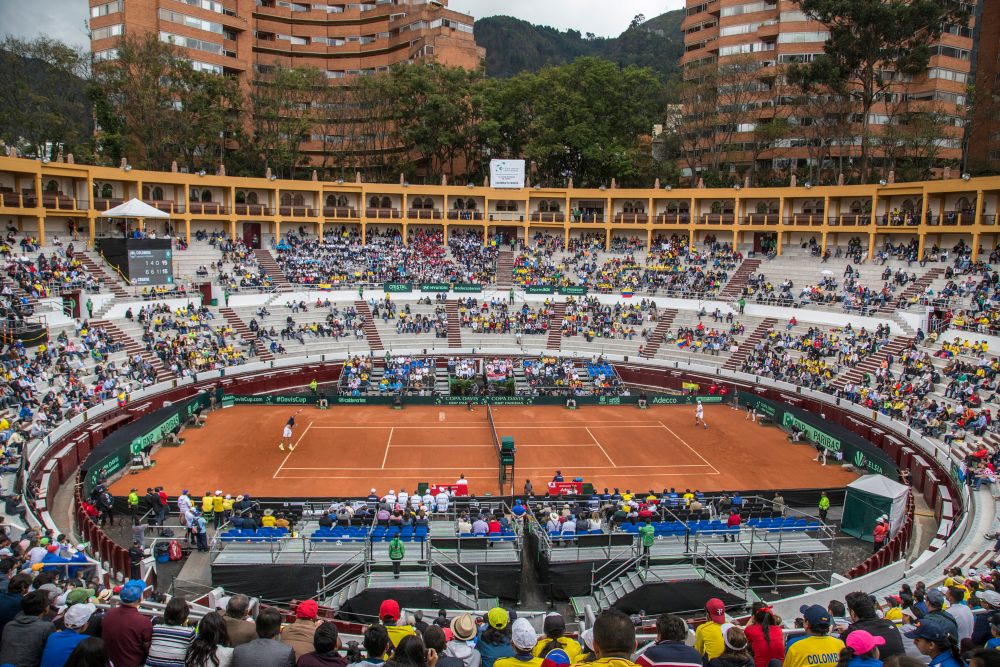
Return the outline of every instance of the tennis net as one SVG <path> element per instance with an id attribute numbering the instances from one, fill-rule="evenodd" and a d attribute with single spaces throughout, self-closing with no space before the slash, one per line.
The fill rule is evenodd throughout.
<path id="1" fill-rule="evenodd" d="M 494 446 L 497 457 L 498 464 L 502 462 L 501 453 L 501 445 L 495 425 L 494 419 L 491 407 L 488 403 L 486 406 L 486 412 L 487 418 L 491 431 Z"/>

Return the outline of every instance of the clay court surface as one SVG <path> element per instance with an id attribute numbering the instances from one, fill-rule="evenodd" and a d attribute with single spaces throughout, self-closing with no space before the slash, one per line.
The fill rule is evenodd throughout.
<path id="1" fill-rule="evenodd" d="M 382 494 L 389 489 L 413 491 L 419 482 L 451 484 L 464 473 L 474 494 L 498 493 L 498 462 L 484 406 L 470 412 L 463 407 L 412 406 L 400 411 L 386 406 L 332 406 L 328 411 L 307 407 L 296 418 L 293 452 L 278 450 L 282 427 L 299 408 L 285 407 L 236 406 L 211 413 L 206 427 L 185 429 L 182 447 L 159 449 L 152 469 L 123 478 L 112 487 L 116 495 L 126 495 L 131 487 L 163 486 L 172 494 L 186 488 L 196 495 L 219 488 L 230 494 L 249 493 L 259 497 L 365 496 L 373 486 Z M 572 411 L 558 406 L 494 407 L 493 414 L 499 436 L 513 436 L 517 447 L 515 481 L 518 492 L 528 477 L 539 494 L 558 468 L 568 481 L 578 476 L 600 488 L 661 489 L 668 487 L 715 490 L 831 487 L 845 485 L 857 477 L 833 465 L 823 467 L 811 460 L 816 451 L 809 445 L 790 445 L 781 430 L 745 422 L 745 414 L 725 406 L 706 406 L 707 429 L 695 425 L 693 406 L 653 406 L 644 411 L 631 406 L 588 406 Z"/>

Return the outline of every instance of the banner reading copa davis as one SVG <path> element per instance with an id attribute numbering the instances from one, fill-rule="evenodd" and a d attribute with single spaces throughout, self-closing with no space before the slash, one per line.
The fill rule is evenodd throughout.
<path id="1" fill-rule="evenodd" d="M 787 404 L 763 398 L 754 394 L 738 391 L 738 400 L 741 406 L 754 405 L 758 414 L 788 430 L 794 427 L 804 431 L 804 438 L 811 442 L 822 446 L 841 460 L 869 473 L 880 474 L 895 480 L 898 476 L 898 467 L 888 456 L 875 445 L 844 427 L 821 418 L 815 414 Z"/>

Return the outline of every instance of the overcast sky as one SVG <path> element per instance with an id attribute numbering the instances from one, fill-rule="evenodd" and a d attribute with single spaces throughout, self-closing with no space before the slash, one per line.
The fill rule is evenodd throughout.
<path id="1" fill-rule="evenodd" d="M 583 33 L 592 32 L 600 36 L 617 36 L 627 27 L 633 16 L 641 13 L 649 17 L 683 6 L 683 0 L 621 0 L 615 3 L 604 0 L 450 0 L 449 6 L 456 10 L 471 14 L 477 18 L 501 14 L 513 16 L 534 23 L 552 26 L 562 30 L 573 28 Z M 88 17 L 87 0 L 0 0 L 0 32 L 22 37 L 32 37 L 45 34 L 79 46 L 88 46 L 84 23 Z"/>
<path id="2" fill-rule="evenodd" d="M 614 3 L 603 0 L 449 0 L 449 8 L 471 14 L 477 18 L 495 15 L 510 15 L 536 24 L 547 25 L 564 30 L 570 28 L 576 29 L 583 33 L 592 32 L 599 36 L 617 36 L 625 30 L 635 15 L 642 14 L 649 18 L 684 5 L 683 0 L 620 0 Z"/>

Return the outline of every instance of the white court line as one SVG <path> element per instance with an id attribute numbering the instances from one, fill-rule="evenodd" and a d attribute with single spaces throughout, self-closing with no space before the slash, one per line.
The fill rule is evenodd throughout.
<path id="1" fill-rule="evenodd" d="M 361 475 L 283 475 L 277 479 L 332 479 L 355 480 L 368 480 L 371 476 Z M 619 473 L 615 472 L 613 477 L 620 478 L 650 478 L 650 473 Z M 656 478 L 675 477 L 689 477 L 691 473 L 655 473 Z M 484 476 L 474 476 L 466 475 L 466 479 L 471 480 L 489 480 L 496 481 L 496 474 Z M 518 468 L 521 470 L 538 470 L 551 472 L 552 468 L 549 467 L 545 468 Z M 718 471 L 712 472 L 699 473 L 699 476 L 704 476 L 721 475 Z M 284 470 L 294 470 L 289 467 Z M 454 470 L 452 467 L 444 470 Z M 606 466 L 602 469 L 607 469 Z"/>
<path id="2" fill-rule="evenodd" d="M 587 427 L 586 430 L 595 443 L 600 449 L 604 455 L 611 464 L 613 468 L 618 468 L 614 462 L 603 447 L 596 437 L 594 436 L 589 427 Z"/>
<path id="3" fill-rule="evenodd" d="M 646 465 L 632 465 L 616 466 L 617 470 L 640 469 L 665 469 L 670 470 L 676 468 L 694 468 L 713 467 L 708 464 L 679 464 L 677 465 L 654 466 Z M 381 468 L 365 468 L 353 467 L 286 467 L 282 470 L 381 470 Z M 495 467 L 474 467 L 470 468 L 450 466 L 448 467 L 411 467 L 412 470 L 495 470 Z M 574 471 L 585 470 L 607 470 L 607 465 L 601 466 L 575 466 L 570 470 Z M 520 470 L 551 470 L 551 466 L 537 466 L 533 467 L 519 466 Z"/>
<path id="4" fill-rule="evenodd" d="M 385 467 L 390 447 L 391 447 L 391 442 L 392 438 L 395 428 L 390 428 L 390 432 L 387 441 L 386 445 L 385 452 L 381 468 L 385 470 Z"/>
<path id="5" fill-rule="evenodd" d="M 661 422 L 660 425 L 670 433 L 700 459 L 704 462 L 704 464 L 711 467 L 717 475 L 719 471 L 711 464 L 694 448 L 678 435 L 671 429 Z"/>
<path id="6" fill-rule="evenodd" d="M 312 420 L 296 441 L 294 445 L 290 445 L 288 453 L 272 477 L 272 479 L 278 479 L 278 473 L 281 471 L 285 464 L 292 454 L 295 449 L 313 425 Z"/>

